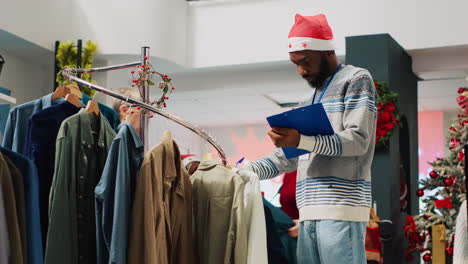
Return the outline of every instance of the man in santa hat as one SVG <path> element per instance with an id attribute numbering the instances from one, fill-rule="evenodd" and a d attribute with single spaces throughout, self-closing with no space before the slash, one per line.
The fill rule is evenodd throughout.
<path id="1" fill-rule="evenodd" d="M 272 127 L 268 134 L 278 148 L 271 154 L 261 159 L 246 165 L 246 168 L 255 171 L 263 181 L 297 169 L 296 199 L 299 210 L 298 263 L 327 264 L 334 263 L 361 264 L 366 263 L 364 239 L 371 203 L 371 165 L 374 153 L 377 113 L 376 92 L 371 75 L 364 69 L 342 64 L 336 56 L 333 41 L 333 34 L 325 15 L 303 16 L 296 14 L 295 23 L 289 34 L 288 49 L 291 61 L 296 65 L 299 75 L 307 81 L 312 88 L 311 96 L 301 105 L 307 105 L 321 103 L 326 112 L 334 131 L 333 135 L 304 136 L 295 129 Z M 298 158 L 286 159 L 281 147 L 295 147 L 312 152 Z"/>
<path id="2" fill-rule="evenodd" d="M 181 158 L 184 166 L 190 175 L 191 175 L 197 170 L 201 160 L 199 157 L 193 154 L 188 154 L 184 155 L 181 155 Z"/>

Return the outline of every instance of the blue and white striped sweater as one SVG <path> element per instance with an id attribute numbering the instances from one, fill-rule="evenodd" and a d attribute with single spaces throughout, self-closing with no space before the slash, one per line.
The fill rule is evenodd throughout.
<path id="1" fill-rule="evenodd" d="M 301 221 L 326 219 L 365 222 L 369 216 L 369 208 L 371 204 L 371 179 L 370 170 L 374 152 L 377 111 L 376 93 L 372 79 L 368 71 L 348 65 L 340 70 L 332 81 L 323 98 L 322 103 L 335 132 L 333 135 L 315 136 L 310 137 L 302 135 L 299 147 L 312 152 L 308 159 L 286 159 L 281 149 L 277 149 L 271 154 L 247 165 L 263 179 L 270 179 L 282 173 L 298 170 L 296 198 Z M 311 98 L 306 101 L 311 103 Z"/>

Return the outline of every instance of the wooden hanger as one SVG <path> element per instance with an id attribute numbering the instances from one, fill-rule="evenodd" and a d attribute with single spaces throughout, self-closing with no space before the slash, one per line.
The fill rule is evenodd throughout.
<path id="1" fill-rule="evenodd" d="M 59 98 L 64 97 L 68 94 L 70 93 L 69 90 L 70 89 L 62 86 L 58 86 L 52 95 L 52 99 L 56 99 Z"/>
<path id="2" fill-rule="evenodd" d="M 75 94 L 77 97 L 81 99 L 82 98 L 82 94 L 80 89 L 77 85 L 73 84 L 70 84 L 65 86 L 67 88 L 68 88 L 71 94 Z"/>
<path id="3" fill-rule="evenodd" d="M 93 113 L 97 116 L 99 117 L 100 115 L 99 107 L 97 102 L 94 100 L 89 100 L 86 107 L 86 111 L 89 113 Z"/>
<path id="4" fill-rule="evenodd" d="M 75 94 L 78 98 L 82 98 L 82 94 L 78 86 L 71 84 L 66 86 L 61 86 L 57 87 L 57 88 L 52 95 L 52 99 L 56 99 L 59 98 L 64 97 L 68 94 Z"/>
<path id="5" fill-rule="evenodd" d="M 65 96 L 65 101 L 67 101 L 72 104 L 78 107 L 83 107 L 83 105 L 80 99 L 76 94 L 70 93 Z"/>

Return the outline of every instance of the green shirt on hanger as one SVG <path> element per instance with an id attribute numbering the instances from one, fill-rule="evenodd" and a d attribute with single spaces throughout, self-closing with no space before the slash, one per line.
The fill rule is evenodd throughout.
<path id="1" fill-rule="evenodd" d="M 100 179 L 111 144 L 115 136 L 115 132 L 106 120 L 82 109 L 79 113 L 70 117 L 63 122 L 57 137 L 54 173 L 49 204 L 49 228 L 45 258 L 45 263 L 50 264 L 96 263 L 96 234 L 94 190 Z"/>

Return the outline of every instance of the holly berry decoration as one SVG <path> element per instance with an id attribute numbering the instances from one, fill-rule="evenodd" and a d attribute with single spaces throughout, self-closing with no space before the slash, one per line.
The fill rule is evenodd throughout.
<path id="1" fill-rule="evenodd" d="M 422 197 L 424 194 L 424 190 L 422 189 L 418 189 L 416 193 L 418 197 Z"/>
<path id="2" fill-rule="evenodd" d="M 457 148 L 460 144 L 460 141 L 456 139 L 451 139 L 449 143 L 449 149 L 453 149 Z"/>
<path id="3" fill-rule="evenodd" d="M 453 185 L 454 184 L 454 180 L 453 177 L 451 177 L 444 180 L 444 182 L 445 186 L 448 187 Z"/>
<path id="4" fill-rule="evenodd" d="M 438 177 L 438 173 L 435 171 L 431 171 L 429 175 L 430 175 L 430 177 L 434 179 Z"/>
<path id="5" fill-rule="evenodd" d="M 431 259 L 431 255 L 428 253 L 423 256 L 423 260 L 426 262 L 429 262 Z"/>
<path id="6" fill-rule="evenodd" d="M 454 249 L 452 247 L 449 247 L 445 248 L 445 250 L 447 254 L 447 255 L 452 256 L 453 256 L 454 252 Z"/>

